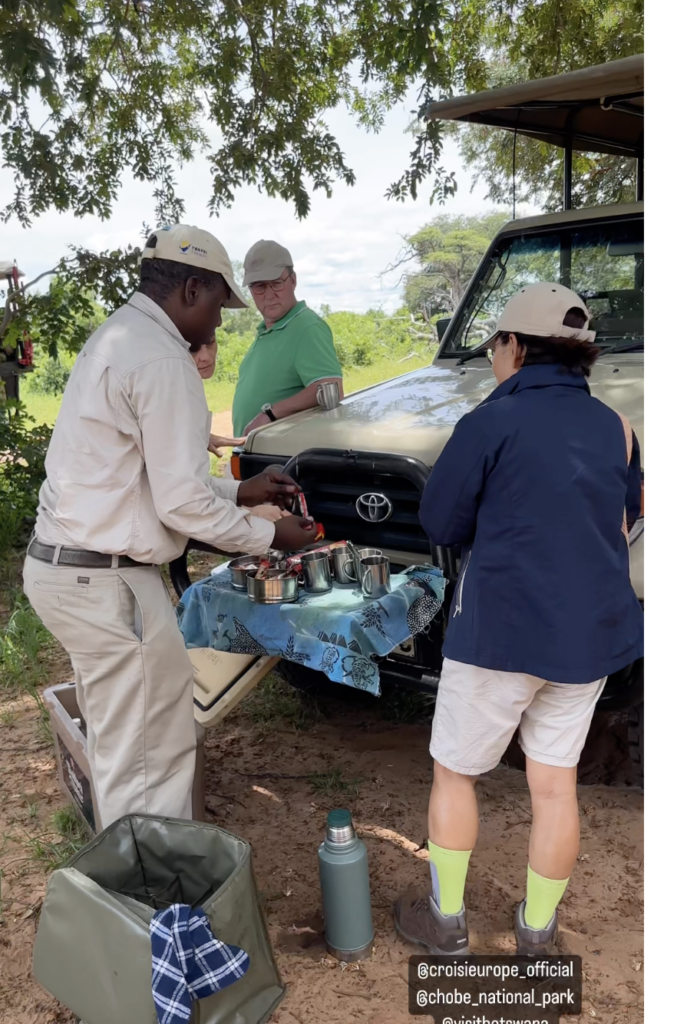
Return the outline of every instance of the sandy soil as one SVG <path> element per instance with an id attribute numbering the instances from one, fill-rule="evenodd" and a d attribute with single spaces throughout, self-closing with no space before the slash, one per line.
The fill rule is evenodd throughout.
<path id="1" fill-rule="evenodd" d="M 273 943 L 289 993 L 272 1020 L 276 1024 L 401 1024 L 407 1022 L 407 959 L 411 952 L 395 935 L 389 908 L 401 890 L 427 883 L 425 806 L 431 778 L 427 723 L 400 724 L 387 721 L 375 700 L 335 701 L 320 704 L 320 718 L 302 731 L 286 722 L 263 722 L 245 708 L 207 735 L 207 818 L 250 840 Z M 585 1018 L 608 1024 L 634 1024 L 641 1020 L 642 954 L 642 794 L 631 788 L 581 787 L 582 845 L 580 863 L 562 906 L 562 950 L 583 955 L 585 975 Z M 4 911 L 0 928 L 0 1020 L 17 1024 L 67 1024 L 75 1019 L 30 980 L 31 949 L 47 878 L 44 866 L 35 860 L 27 840 L 49 830 L 49 817 L 63 801 L 57 790 L 51 750 L 36 739 L 37 716 L 29 703 L 19 701 L 12 726 L 0 725 L 0 824 Z M 513 949 L 512 912 L 523 892 L 530 811 L 524 775 L 504 766 L 479 781 L 483 832 L 471 865 L 466 897 L 474 951 L 507 953 Z M 373 959 L 355 969 L 342 969 L 323 949 L 316 853 L 328 809 L 348 804 L 369 850 L 376 942 Z M 335 792 L 319 792 L 311 775 L 343 770 Z M 54 682 L 68 677 L 63 660 L 53 668 Z"/>
<path id="2" fill-rule="evenodd" d="M 404 1024 L 411 1021 L 407 1009 L 407 961 L 413 950 L 397 939 L 391 920 L 391 904 L 404 889 L 427 886 L 426 805 L 432 775 L 428 749 L 430 707 L 410 722 L 408 701 L 342 692 L 340 698 L 313 703 L 281 684 L 265 697 L 261 686 L 234 714 L 206 735 L 207 819 L 247 839 L 253 846 L 255 869 L 279 967 L 289 991 L 271 1024 Z M 584 1021 L 606 1024 L 638 1024 L 642 1019 L 643 957 L 643 795 L 628 785 L 631 780 L 622 716 L 595 717 L 578 776 L 585 782 L 613 781 L 616 785 L 581 785 L 582 837 L 580 861 L 561 908 L 561 949 L 584 957 Z M 40 732 L 34 703 L 26 698 L 0 701 L 0 1023 L 5 1024 L 74 1024 L 75 1018 L 31 979 L 31 951 L 49 873 L 35 843 L 59 842 L 50 819 L 65 802 L 58 789 L 52 750 Z M 524 773 L 506 764 L 478 782 L 482 822 L 480 842 L 471 862 L 466 895 L 473 951 L 486 954 L 513 951 L 512 915 L 524 889 L 530 811 Z M 349 805 L 369 853 L 376 946 L 371 961 L 346 969 L 324 951 L 316 854 L 329 808 Z M 47 659 L 48 686 L 70 679 L 69 659 L 57 648 Z M 212 563 L 209 556 L 192 555 L 192 576 L 204 576 Z M 519 765 L 519 755 L 511 750 L 507 762 Z M 317 774 L 335 779 L 320 785 Z"/>
<path id="3" fill-rule="evenodd" d="M 233 437 L 232 414 L 227 410 L 222 412 L 214 414 L 212 420 L 211 432 L 216 435 L 224 437 Z"/>

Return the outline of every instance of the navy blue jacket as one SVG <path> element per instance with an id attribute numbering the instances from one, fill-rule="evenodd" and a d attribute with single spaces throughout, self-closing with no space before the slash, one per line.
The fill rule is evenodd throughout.
<path id="1" fill-rule="evenodd" d="M 444 644 L 444 655 L 449 659 L 490 669 L 525 673 L 560 683 L 589 683 L 625 667 L 643 655 L 643 612 L 629 580 L 629 550 L 622 531 L 623 511 L 627 509 L 629 527 L 639 517 L 641 485 L 639 445 L 633 434 L 633 456 L 628 468 L 624 429 L 618 414 L 591 396 L 586 380 L 556 365 L 527 366 L 497 388 L 482 404 L 461 419 L 431 473 L 421 501 L 420 521 L 434 545 L 461 545 L 464 553 Z"/>

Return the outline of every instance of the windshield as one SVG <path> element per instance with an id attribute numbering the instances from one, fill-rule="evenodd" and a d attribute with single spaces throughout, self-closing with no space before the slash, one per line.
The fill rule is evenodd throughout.
<path id="1" fill-rule="evenodd" d="M 541 281 L 559 282 L 573 289 L 586 303 L 592 315 L 591 329 L 597 332 L 596 342 L 606 351 L 643 350 L 644 275 L 643 218 L 573 226 L 569 228 L 556 227 L 537 233 L 531 232 L 499 239 L 483 262 L 480 273 L 467 292 L 440 357 L 449 357 L 479 346 L 494 333 L 498 316 L 509 298 L 521 287 Z"/>

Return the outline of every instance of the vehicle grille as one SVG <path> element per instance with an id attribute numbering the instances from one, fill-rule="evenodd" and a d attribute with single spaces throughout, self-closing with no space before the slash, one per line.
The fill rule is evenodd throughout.
<path id="1" fill-rule="evenodd" d="M 349 539 L 360 546 L 373 546 L 424 554 L 429 561 L 431 554 L 430 543 L 419 522 L 418 513 L 421 495 L 429 470 L 416 460 L 389 454 L 311 450 L 301 454 L 296 461 L 294 475 L 306 496 L 310 514 L 325 527 L 327 536 L 336 539 Z M 367 522 L 358 515 L 356 501 L 365 493 L 383 494 L 392 503 L 393 513 L 386 522 Z M 242 477 L 249 477 L 252 466 L 246 466 L 247 456 L 242 455 Z M 269 457 L 269 464 L 286 462 L 283 458 Z M 263 468 L 257 459 L 256 473 Z"/>

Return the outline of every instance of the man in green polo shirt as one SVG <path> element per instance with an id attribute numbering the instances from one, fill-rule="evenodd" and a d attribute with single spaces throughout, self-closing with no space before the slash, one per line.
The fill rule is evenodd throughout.
<path id="1" fill-rule="evenodd" d="M 233 428 L 236 436 L 245 436 L 255 428 L 317 406 L 317 385 L 330 381 L 337 382 L 343 398 L 342 371 L 334 347 L 331 329 L 325 321 L 295 297 L 297 279 L 289 251 L 274 241 L 260 240 L 248 251 L 244 263 L 244 280 L 263 319 L 257 330 L 256 338 L 241 363 L 233 406 Z"/>

